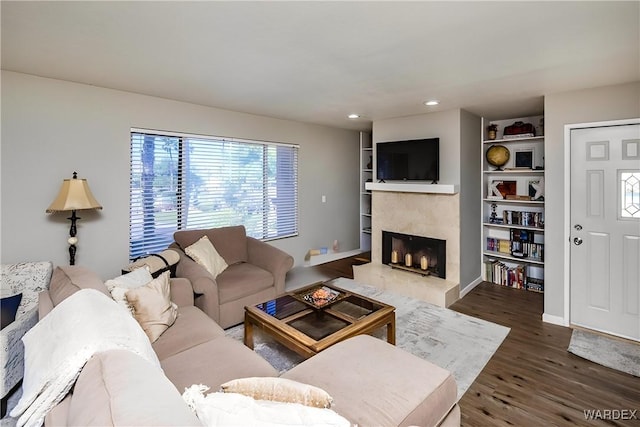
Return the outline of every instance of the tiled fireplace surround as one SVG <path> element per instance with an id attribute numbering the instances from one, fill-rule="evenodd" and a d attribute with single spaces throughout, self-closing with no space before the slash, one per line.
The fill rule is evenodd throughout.
<path id="1" fill-rule="evenodd" d="M 374 190 L 372 194 L 372 236 L 371 263 L 354 267 L 354 280 L 424 300 L 445 307 L 456 301 L 459 297 L 460 265 L 460 233 L 459 194 L 444 194 L 416 193 Z M 431 276 L 423 276 L 413 273 L 394 269 L 382 263 L 382 230 L 399 233 L 446 240 L 446 279 Z"/>

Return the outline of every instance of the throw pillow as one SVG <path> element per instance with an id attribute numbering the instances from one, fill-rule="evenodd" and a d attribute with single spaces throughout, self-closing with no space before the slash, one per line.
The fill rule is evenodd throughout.
<path id="1" fill-rule="evenodd" d="M 307 406 L 322 408 L 330 408 L 333 401 L 332 397 L 325 391 L 321 388 L 287 379 L 276 377 L 250 377 L 233 380 L 225 383 L 221 385 L 221 391 L 225 393 L 238 393 L 259 400 L 267 400 L 288 403 L 298 403 Z"/>
<path id="2" fill-rule="evenodd" d="M 237 393 L 211 393 L 204 395 L 208 388 L 200 383 L 186 388 L 182 396 L 187 405 L 194 411 L 204 426 L 260 426 L 281 427 L 302 426 L 347 427 L 352 426 L 348 420 L 330 409 L 305 406 L 301 404 L 259 400 Z"/>
<path id="3" fill-rule="evenodd" d="M 106 281 L 105 284 L 113 299 L 120 305 L 128 310 L 133 316 L 134 312 L 132 305 L 128 301 L 125 295 L 128 290 L 137 288 L 147 284 L 153 280 L 148 268 L 145 267 L 136 269 L 131 272 Z"/>
<path id="4" fill-rule="evenodd" d="M 219 254 L 206 235 L 202 237 L 195 243 L 185 248 L 185 253 L 197 263 L 205 268 L 214 278 L 224 271 L 228 266 L 223 257 Z"/>
<path id="5" fill-rule="evenodd" d="M 49 288 L 50 296 L 53 303 L 54 307 L 76 292 L 82 289 L 94 289 L 99 291 L 110 297 L 110 294 L 102 280 L 96 273 L 86 268 L 79 266 L 65 266 L 63 267 L 56 267 L 52 275 Z"/>
<path id="6" fill-rule="evenodd" d="M 152 343 L 156 341 L 164 331 L 168 329 L 175 321 L 177 317 L 177 306 L 170 301 L 170 287 L 169 279 L 170 273 L 167 271 L 144 286 L 128 290 L 125 295 L 127 300 L 132 306 L 134 310 L 134 316 L 141 326 L 149 338 Z"/>
<path id="7" fill-rule="evenodd" d="M 16 314 L 19 306 L 22 299 L 22 293 L 5 298 L 1 298 L 0 311 L 1 315 L 0 318 L 0 329 L 3 329 L 7 326 L 15 321 Z"/>

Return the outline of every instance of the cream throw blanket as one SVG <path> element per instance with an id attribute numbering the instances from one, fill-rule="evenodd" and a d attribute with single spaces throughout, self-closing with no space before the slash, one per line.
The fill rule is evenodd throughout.
<path id="1" fill-rule="evenodd" d="M 10 415 L 18 418 L 17 427 L 26 426 L 41 426 L 48 412 L 65 397 L 85 364 L 94 353 L 114 349 L 127 349 L 139 355 L 161 369 L 160 364 L 145 333 L 137 322 L 127 311 L 105 295 L 93 289 L 84 289 L 73 294 L 58 305 L 32 328 L 22 339 L 25 347 L 25 368 L 22 397 Z"/>

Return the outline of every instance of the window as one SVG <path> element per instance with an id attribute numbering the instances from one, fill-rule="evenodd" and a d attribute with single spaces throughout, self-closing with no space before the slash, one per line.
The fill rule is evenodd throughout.
<path id="1" fill-rule="evenodd" d="M 132 130 L 131 137 L 130 207 L 130 259 L 163 250 L 173 241 L 173 233 L 178 230 L 209 228 L 241 224 L 246 227 L 248 235 L 263 240 L 293 236 L 298 234 L 298 209 L 297 166 L 298 146 L 265 142 Z"/>
<path id="2" fill-rule="evenodd" d="M 624 219 L 629 218 L 640 218 L 640 171 L 618 171 L 619 181 L 621 193 L 621 203 L 619 216 Z"/>

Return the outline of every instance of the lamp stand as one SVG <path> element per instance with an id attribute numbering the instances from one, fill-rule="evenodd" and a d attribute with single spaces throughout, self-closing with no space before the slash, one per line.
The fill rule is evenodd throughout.
<path id="1" fill-rule="evenodd" d="M 77 232 L 76 221 L 81 218 L 76 215 L 76 210 L 87 209 L 102 209 L 102 207 L 93 196 L 85 179 L 77 179 L 77 172 L 74 171 L 72 179 L 65 179 L 57 196 L 46 211 L 48 213 L 71 211 L 71 217 L 67 218 L 71 221 L 71 224 L 68 241 L 69 247 L 70 265 L 75 265 L 75 258 L 77 250 L 76 245 L 78 241 L 76 236 Z"/>
<path id="2" fill-rule="evenodd" d="M 70 265 L 75 265 L 75 257 L 77 249 L 76 244 L 78 240 L 76 236 L 77 232 L 76 221 L 81 218 L 76 215 L 76 210 L 72 210 L 71 217 L 67 218 L 71 221 L 70 233 L 70 237 L 67 242 L 70 244 L 69 249 L 70 261 Z"/>

